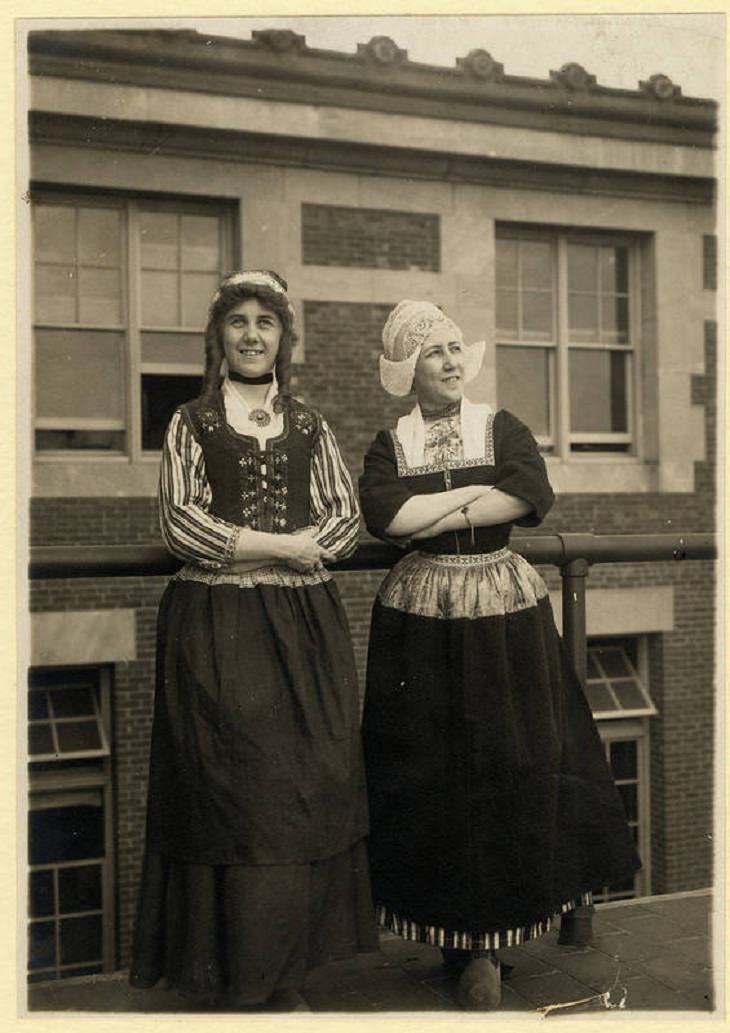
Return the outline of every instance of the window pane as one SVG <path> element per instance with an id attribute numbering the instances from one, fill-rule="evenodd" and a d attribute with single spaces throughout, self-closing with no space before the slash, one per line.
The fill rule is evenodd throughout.
<path id="1" fill-rule="evenodd" d="M 28 752 L 31 757 L 41 755 L 53 754 L 55 750 L 52 733 L 50 725 L 30 725 L 28 729 Z"/>
<path id="2" fill-rule="evenodd" d="M 215 272 L 217 280 L 220 269 L 219 220 L 215 217 L 182 215 L 182 268 L 188 270 L 206 270 Z"/>
<path id="3" fill-rule="evenodd" d="M 200 376 L 159 375 L 142 374 L 142 431 L 143 449 L 154 450 L 161 449 L 165 431 L 173 412 L 182 403 L 196 397 L 200 390 L 201 380 Z"/>
<path id="4" fill-rule="evenodd" d="M 100 864 L 60 869 L 58 874 L 59 882 L 59 912 L 66 913 L 102 909 L 102 881 Z"/>
<path id="5" fill-rule="evenodd" d="M 210 274 L 206 273 L 192 274 L 183 274 L 182 281 L 182 300 L 183 306 L 182 324 L 186 327 L 198 327 L 202 329 L 206 326 L 208 309 L 212 296 L 218 286 L 219 278 L 218 273 Z"/>
<path id="6" fill-rule="evenodd" d="M 36 333 L 35 375 L 36 409 L 37 415 L 44 418 L 111 419 L 124 420 L 123 374 L 124 366 L 123 357 L 124 335 L 118 332 L 98 331 L 38 329 Z"/>
<path id="7" fill-rule="evenodd" d="M 158 333 L 148 331 L 141 334 L 142 347 L 142 363 L 163 363 L 168 365 L 183 364 L 195 364 L 200 366 L 202 376 L 204 360 L 204 339 L 202 333 L 195 333 L 187 334 L 166 332 Z"/>
<path id="8" fill-rule="evenodd" d="M 599 670 L 594 655 L 593 650 L 589 649 L 587 655 L 587 679 L 598 679 L 602 678 L 602 674 Z"/>
<path id="9" fill-rule="evenodd" d="M 144 271 L 141 275 L 141 290 L 142 322 L 143 326 L 180 326 L 179 309 L 178 273 L 173 273 Z"/>
<path id="10" fill-rule="evenodd" d="M 553 285 L 553 270 L 552 245 L 546 242 L 522 241 L 520 245 L 521 269 L 521 279 L 522 287 L 534 287 L 550 289 Z"/>
<path id="11" fill-rule="evenodd" d="M 610 742 L 610 762 L 612 773 L 615 779 L 627 779 L 636 778 L 638 773 L 638 745 L 636 740 L 618 740 Z"/>
<path id="12" fill-rule="evenodd" d="M 53 870 L 47 870 L 30 873 L 29 884 L 29 911 L 30 917 L 38 917 L 54 914 L 54 901 Z"/>
<path id="13" fill-rule="evenodd" d="M 120 272 L 116 269 L 101 269 L 79 268 L 79 322 L 83 324 L 118 325 L 122 323 L 121 290 Z"/>
<path id="14" fill-rule="evenodd" d="M 593 350 L 583 350 L 572 348 L 569 356 L 570 383 L 571 431 L 588 433 L 611 432 L 627 432 L 628 423 L 626 380 L 626 358 L 625 353 Z"/>
<path id="15" fill-rule="evenodd" d="M 102 744 L 96 720 L 92 721 L 85 721 L 62 723 L 55 725 L 61 753 L 68 753 L 102 749 Z"/>
<path id="16" fill-rule="evenodd" d="M 75 223 L 76 213 L 74 208 L 70 206 L 38 204 L 34 210 L 34 234 L 33 247 L 36 260 L 41 263 L 48 262 L 55 263 L 74 264 L 76 259 L 75 242 Z"/>
<path id="17" fill-rule="evenodd" d="M 60 923 L 61 959 L 61 964 L 69 964 L 75 962 L 87 962 L 102 958 L 102 920 L 101 915 L 78 918 L 63 919 Z"/>
<path id="18" fill-rule="evenodd" d="M 569 332 L 569 340 L 578 342 L 587 343 L 597 342 L 599 338 L 598 327 L 598 294 L 575 294 L 571 293 L 568 300 Z"/>
<path id="19" fill-rule="evenodd" d="M 624 246 L 616 247 L 601 247 L 600 254 L 601 288 L 602 292 L 628 293 L 628 248 Z"/>
<path id="20" fill-rule="evenodd" d="M 89 687 L 78 686 L 80 687 L 67 687 L 59 689 L 51 690 L 51 705 L 55 717 L 70 717 L 84 715 L 95 715 L 95 710 L 93 696 L 93 690 Z"/>
<path id="21" fill-rule="evenodd" d="M 35 263 L 34 300 L 35 318 L 37 322 L 71 323 L 77 323 L 76 306 L 76 288 L 75 271 L 73 266 L 54 266 Z"/>
<path id="22" fill-rule="evenodd" d="M 517 291 L 497 290 L 496 318 L 498 335 L 504 338 L 518 338 L 518 295 Z"/>
<path id="23" fill-rule="evenodd" d="M 601 300 L 601 339 L 610 343 L 628 343 L 630 338 L 629 331 L 629 302 L 627 297 L 615 296 L 604 296 Z"/>
<path id="24" fill-rule="evenodd" d="M 119 267 L 121 260 L 121 213 L 115 210 L 99 208 L 81 208 L 78 214 L 78 223 L 79 243 L 78 260 L 81 265 L 112 267 Z"/>
<path id="25" fill-rule="evenodd" d="M 598 248 L 592 245 L 574 244 L 568 244 L 567 250 L 568 262 L 568 291 L 581 291 L 594 292 L 598 290 Z"/>
<path id="26" fill-rule="evenodd" d="M 635 886 L 634 877 L 631 877 L 621 882 L 614 884 L 609 888 L 609 897 L 612 899 L 616 899 L 622 897 L 628 897 L 635 896 Z"/>
<path id="27" fill-rule="evenodd" d="M 629 681 L 615 682 L 611 683 L 612 687 L 623 709 L 646 709 L 648 705 L 646 700 L 639 686 L 634 679 Z"/>
<path id="28" fill-rule="evenodd" d="M 608 677 L 630 677 L 633 673 L 630 668 L 624 651 L 620 648 L 600 647 L 598 651 L 601 664 L 605 672 Z"/>
<path id="29" fill-rule="evenodd" d="M 29 927 L 29 968 L 34 969 L 52 966 L 55 962 L 55 922 L 34 922 Z"/>
<path id="30" fill-rule="evenodd" d="M 623 804 L 627 821 L 638 821 L 638 805 L 637 786 L 634 782 L 630 784 L 618 785 L 617 788 Z"/>
<path id="31" fill-rule="evenodd" d="M 604 684 L 587 682 L 585 692 L 591 710 L 595 713 L 606 711 L 614 711 L 618 709 L 608 689 Z"/>
<path id="32" fill-rule="evenodd" d="M 35 446 L 37 451 L 50 450 L 56 451 L 63 450 L 100 450 L 112 452 L 122 452 L 125 448 L 125 433 L 113 431 L 37 430 L 35 434 Z"/>
<path id="33" fill-rule="evenodd" d="M 498 287 L 517 287 L 518 281 L 518 242 L 513 240 L 496 239 L 496 282 Z"/>
<path id="34" fill-rule="evenodd" d="M 49 711 L 48 700 L 46 692 L 42 690 L 40 691 L 31 691 L 29 694 L 29 711 L 28 715 L 30 720 L 37 720 L 49 717 Z"/>
<path id="35" fill-rule="evenodd" d="M 141 246 L 141 266 L 146 269 L 177 269 L 179 265 L 178 240 L 178 215 L 173 213 L 140 211 Z"/>
<path id="36" fill-rule="evenodd" d="M 550 435 L 549 394 L 549 352 L 542 348 L 497 347 L 497 395 L 500 407 L 505 408 L 517 415 L 529 426 L 534 434 L 545 436 Z"/>
<path id="37" fill-rule="evenodd" d="M 526 340 L 534 339 L 551 340 L 553 335 L 553 293 L 530 291 L 523 291 L 522 296 L 522 337 Z"/>
<path id="38" fill-rule="evenodd" d="M 97 806 L 89 803 L 31 810 L 29 816 L 30 861 L 31 865 L 104 856 L 104 844 L 103 809 L 100 801 Z M 100 799 L 102 795 L 95 793 Z"/>

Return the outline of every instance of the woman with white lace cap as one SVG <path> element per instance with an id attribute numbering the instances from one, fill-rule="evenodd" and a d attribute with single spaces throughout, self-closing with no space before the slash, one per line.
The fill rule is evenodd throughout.
<path id="1" fill-rule="evenodd" d="M 405 300 L 394 308 L 384 325 L 380 375 L 385 390 L 398 397 L 415 391 L 416 405 L 392 429 L 379 432 L 365 458 L 359 494 L 368 530 L 386 541 L 397 540 L 408 551 L 383 581 L 373 608 L 363 728 L 371 821 L 369 848 L 373 892 L 380 922 L 401 936 L 441 947 L 446 962 L 460 974 L 456 997 L 464 1008 L 486 1010 L 500 1004 L 500 967 L 495 951 L 546 933 L 554 917 L 590 900 L 591 888 L 627 880 L 640 864 L 587 702 L 554 624 L 547 589 L 537 571 L 507 547 L 512 525 L 535 527 L 554 501 L 542 457 L 528 428 L 509 412 L 467 400 L 463 389 L 480 368 L 485 343 L 465 346 L 460 328 L 432 303 Z"/>
<path id="2" fill-rule="evenodd" d="M 206 361 L 202 394 L 175 411 L 165 437 L 160 478 L 160 524 L 167 547 L 186 563 L 165 589 L 159 612 L 157 674 L 151 748 L 146 849 L 130 976 L 133 986 L 152 986 L 162 977 L 193 1001 L 231 1009 L 303 1010 L 305 1003 L 298 992 L 310 967 L 377 947 L 364 843 L 368 825 L 358 717 L 357 678 L 347 622 L 328 563 L 355 550 L 360 516 L 353 487 L 330 427 L 321 414 L 288 392 L 295 319 L 284 279 L 271 271 L 246 269 L 225 279 L 212 299 L 205 337 Z"/>

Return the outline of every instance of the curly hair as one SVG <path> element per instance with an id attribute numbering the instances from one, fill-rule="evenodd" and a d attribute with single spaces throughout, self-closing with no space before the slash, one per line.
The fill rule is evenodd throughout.
<path id="1" fill-rule="evenodd" d="M 224 355 L 222 336 L 223 321 L 232 308 L 246 300 L 254 298 L 269 310 L 276 314 L 282 327 L 282 332 L 274 368 L 278 385 L 277 403 L 281 404 L 289 395 L 290 389 L 292 354 L 297 338 L 294 328 L 294 316 L 285 292 L 288 288 L 286 281 L 278 274 L 269 270 L 246 271 L 253 277 L 265 275 L 281 285 L 281 291 L 262 283 L 246 280 L 239 274 L 232 274 L 224 278 L 211 303 L 205 333 L 205 366 L 201 396 L 207 399 L 221 387 L 221 365 Z"/>

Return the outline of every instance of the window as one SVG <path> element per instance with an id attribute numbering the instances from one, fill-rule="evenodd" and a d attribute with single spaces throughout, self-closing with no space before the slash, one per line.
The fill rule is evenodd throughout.
<path id="1" fill-rule="evenodd" d="M 109 737 L 109 677 L 105 668 L 49 668 L 31 671 L 29 694 L 29 739 L 30 791 L 29 795 L 28 980 L 34 982 L 98 973 L 113 968 L 114 927 L 112 827 Z"/>
<path id="2" fill-rule="evenodd" d="M 586 694 L 596 720 L 655 715 L 656 710 L 625 645 L 610 640 L 600 645 L 595 644 L 588 647 Z"/>
<path id="3" fill-rule="evenodd" d="M 63 453 L 126 454 L 133 458 L 161 447 L 163 432 L 175 406 L 198 393 L 203 365 L 203 333 L 209 300 L 220 278 L 232 266 L 232 224 L 230 208 L 212 203 L 88 197 L 47 193 L 33 199 L 35 375 L 35 451 L 46 454 Z"/>
<path id="4" fill-rule="evenodd" d="M 500 406 L 513 411 L 531 427 L 543 451 L 564 457 L 587 452 L 631 452 L 636 443 L 634 410 L 639 287 L 637 243 L 631 239 L 578 232 L 555 233 L 499 225 L 496 242 L 497 393 Z"/>
<path id="5" fill-rule="evenodd" d="M 650 862 L 649 718 L 657 713 L 646 686 L 646 639 L 628 639 L 589 640 L 586 692 L 604 747 L 607 759 L 623 804 L 627 820 L 643 863 L 643 869 L 624 883 L 593 888 L 596 902 L 644 896 L 651 892 Z"/>

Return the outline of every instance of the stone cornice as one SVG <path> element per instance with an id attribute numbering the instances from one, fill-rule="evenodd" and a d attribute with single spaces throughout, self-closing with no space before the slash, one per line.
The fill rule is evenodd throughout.
<path id="1" fill-rule="evenodd" d="M 164 124 L 39 113 L 30 114 L 31 143 L 124 151 L 163 156 L 181 156 L 270 164 L 436 180 L 444 182 L 464 182 L 522 189 L 533 189 L 702 204 L 714 202 L 714 180 L 707 178 L 651 173 L 582 169 L 573 165 L 545 164 L 368 144 L 188 127 Z"/>
<path id="2" fill-rule="evenodd" d="M 308 48 L 303 37 L 285 30 L 268 30 L 254 34 L 254 40 L 213 37 L 186 30 L 72 30 L 29 33 L 29 65 L 31 74 L 219 94 L 398 113 L 543 130 L 700 147 L 711 147 L 717 127 L 717 104 L 710 100 L 682 97 L 680 88 L 662 74 L 651 75 L 633 91 L 601 87 L 587 69 L 570 62 L 544 80 L 506 75 L 503 66 L 484 50 L 473 50 L 451 68 L 414 63 L 394 41 L 382 36 L 360 45 L 356 54 Z"/>

